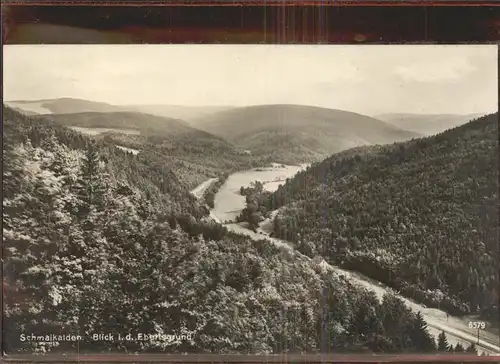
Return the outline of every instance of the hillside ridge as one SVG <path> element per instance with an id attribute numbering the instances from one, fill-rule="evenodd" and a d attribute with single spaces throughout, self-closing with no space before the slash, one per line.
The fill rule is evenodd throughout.
<path id="1" fill-rule="evenodd" d="M 482 316 L 495 321 L 498 317 L 498 254 L 497 234 L 498 216 L 498 147 L 497 132 L 498 114 L 491 114 L 433 136 L 389 145 L 357 148 L 333 155 L 301 172 L 267 199 L 265 203 L 268 209 L 282 208 L 273 223 L 276 236 L 295 242 L 308 255 L 326 254 L 333 262 L 358 271 L 400 290 L 410 297 L 433 307 L 442 307 L 457 314 L 472 314 L 478 309 Z"/>
<path id="2" fill-rule="evenodd" d="M 314 106 L 277 104 L 275 105 L 259 105 L 232 109 L 212 114 L 194 124 L 201 129 L 222 137 L 239 147 L 250 151 L 256 155 L 271 155 L 279 163 L 291 164 L 318 161 L 333 153 L 361 145 L 384 144 L 405 140 L 421 136 L 421 134 L 406 131 L 368 116 L 348 111 L 323 108 Z"/>

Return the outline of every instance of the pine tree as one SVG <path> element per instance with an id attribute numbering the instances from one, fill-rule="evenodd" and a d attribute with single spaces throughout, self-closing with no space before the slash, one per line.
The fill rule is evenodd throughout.
<path id="1" fill-rule="evenodd" d="M 426 323 L 420 311 L 416 315 L 413 324 L 412 328 L 410 332 L 410 337 L 414 343 L 414 347 L 420 352 L 432 352 L 436 350 L 435 343 L 434 341 L 428 332 Z"/>
<path id="2" fill-rule="evenodd" d="M 351 318 L 347 329 L 350 340 L 364 346 L 373 340 L 378 335 L 382 333 L 382 323 L 377 316 L 376 308 L 378 304 L 377 298 L 371 293 L 368 293 L 360 299 Z"/>
<path id="3" fill-rule="evenodd" d="M 91 211 L 93 207 L 99 210 L 103 209 L 104 202 L 103 199 L 108 187 L 107 184 L 107 175 L 105 172 L 96 147 L 94 143 L 90 143 L 86 150 L 81 167 L 81 175 L 76 185 L 77 193 L 81 201 L 81 203 L 78 209 L 78 213 L 83 217 Z"/>
<path id="4" fill-rule="evenodd" d="M 443 330 L 439 335 L 438 337 L 438 341 L 437 350 L 440 352 L 446 352 L 449 350 L 450 346 L 447 340 L 446 334 Z"/>
<path id="5" fill-rule="evenodd" d="M 40 144 L 40 148 L 50 152 L 55 152 L 60 148 L 60 144 L 53 130 L 51 130 L 48 137 L 43 139 Z"/>
<path id="6" fill-rule="evenodd" d="M 409 319 L 411 318 L 411 312 L 405 305 L 403 301 L 392 294 L 385 294 L 383 300 L 381 307 L 381 314 L 385 335 L 390 338 L 396 350 L 400 351 L 412 348 L 413 344 L 409 334 L 412 327 L 412 323 Z"/>
<path id="7" fill-rule="evenodd" d="M 457 353 L 461 353 L 465 351 L 465 350 L 462 344 L 458 343 L 457 343 L 454 349 L 454 352 Z"/>

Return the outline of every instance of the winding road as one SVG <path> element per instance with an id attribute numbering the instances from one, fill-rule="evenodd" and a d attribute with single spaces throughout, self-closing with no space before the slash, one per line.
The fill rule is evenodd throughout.
<path id="1" fill-rule="evenodd" d="M 346 277 L 349 281 L 374 292 L 380 300 L 383 298 L 384 294 L 392 292 L 405 303 L 408 308 L 415 312 L 420 311 L 427 323 L 429 332 L 436 338 L 443 331 L 445 332 L 449 343 L 453 345 L 460 343 L 466 347 L 475 342 L 479 353 L 484 352 L 489 355 L 500 355 L 500 337 L 492 332 L 485 330 L 479 331 L 479 341 L 478 338 L 478 330 L 470 328 L 468 320 L 460 317 L 454 317 L 439 309 L 428 308 L 396 293 L 390 288 L 374 280 L 356 272 L 344 270 L 328 263 L 319 257 L 312 259 L 295 250 L 291 243 L 271 237 L 263 230 L 259 228 L 257 233 L 247 229 L 243 224 L 229 223 L 224 225 L 227 229 L 240 234 L 248 236 L 255 240 L 266 240 L 273 244 L 277 245 L 289 250 L 293 254 L 300 260 L 308 260 L 312 264 L 318 264 L 325 269 L 339 275 Z M 204 182 L 199 186 L 190 192 L 198 198 L 202 197 L 204 191 L 216 180 L 212 178 Z M 224 215 L 224 211 L 218 213 L 217 208 L 210 211 L 210 215 L 214 221 L 220 223 Z M 244 209 L 244 199 L 241 208 Z M 224 184 L 221 188 L 221 190 L 225 188 Z"/>
<path id="2" fill-rule="evenodd" d="M 202 183 L 198 186 L 192 190 L 191 189 L 191 194 L 193 194 L 197 199 L 201 199 L 206 190 L 216 181 L 217 181 L 217 178 L 210 178 Z"/>

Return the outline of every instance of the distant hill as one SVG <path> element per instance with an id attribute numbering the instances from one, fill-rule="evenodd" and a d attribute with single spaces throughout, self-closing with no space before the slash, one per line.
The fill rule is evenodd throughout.
<path id="1" fill-rule="evenodd" d="M 5 102 L 6 105 L 15 109 L 27 115 L 40 114 L 61 114 L 91 112 L 136 112 L 171 118 L 175 119 L 190 120 L 206 116 L 212 113 L 230 109 L 230 106 L 188 106 L 163 104 L 147 105 L 119 105 L 73 98 L 60 98 L 56 99 L 32 100 L 20 100 Z"/>
<path id="2" fill-rule="evenodd" d="M 263 105 L 237 108 L 208 115 L 204 120 L 198 120 L 197 126 L 211 133 L 222 137 L 239 147 L 250 151 L 255 155 L 269 155 L 274 157 L 276 161 L 287 163 L 314 161 L 333 153 L 360 145 L 383 144 L 409 139 L 420 136 L 420 134 L 406 131 L 367 116 L 350 112 L 309 106 L 293 105 Z"/>
<path id="3" fill-rule="evenodd" d="M 16 107 L 12 106 L 12 109 L 24 115 L 31 116 L 35 115 L 39 115 L 39 113 L 32 110 L 36 109 L 34 108 L 30 108 Z M 39 108 L 38 110 L 40 110 Z"/>
<path id="4" fill-rule="evenodd" d="M 83 112 L 85 113 L 39 115 L 32 118 L 54 122 L 70 127 L 85 128 L 90 131 L 102 129 L 95 135 L 96 138 L 105 139 L 120 146 L 137 150 L 142 154 L 150 155 L 151 160 L 162 159 L 176 173 L 183 184 L 188 188 L 193 188 L 205 180 L 233 170 L 249 168 L 267 163 L 266 161 L 253 156 L 246 155 L 222 138 L 192 127 L 182 120 L 156 116 L 137 112 Z"/>
<path id="5" fill-rule="evenodd" d="M 197 106 L 167 105 L 129 105 L 125 107 L 131 110 L 136 110 L 140 112 L 161 116 L 180 119 L 184 120 L 196 126 L 196 122 L 192 123 L 192 121 L 209 115 L 213 113 L 231 109 L 231 106 Z"/>
<path id="6" fill-rule="evenodd" d="M 25 111 L 32 112 L 39 114 L 62 114 L 88 112 L 109 112 L 126 111 L 123 107 L 113 105 L 106 103 L 85 100 L 72 98 L 59 98 L 57 99 L 36 100 L 28 101 L 21 100 L 17 101 L 11 101 L 5 102 L 6 105 L 11 107 Z"/>
<path id="7" fill-rule="evenodd" d="M 400 128 L 426 135 L 436 134 L 444 131 L 464 124 L 473 119 L 485 115 L 486 113 L 467 114 L 463 115 L 459 114 L 415 114 L 393 113 L 376 115 L 375 118 Z"/>
<path id="8" fill-rule="evenodd" d="M 268 201 L 268 209 L 283 207 L 275 221 L 275 234 L 297 243 L 306 254 L 327 256 L 333 262 L 361 272 L 402 291 L 408 296 L 435 307 L 440 307 L 454 313 L 479 313 L 493 321 L 498 318 L 498 154 L 498 114 L 492 114 L 434 136 L 391 145 L 361 148 L 336 154 L 300 173 L 277 191 Z"/>

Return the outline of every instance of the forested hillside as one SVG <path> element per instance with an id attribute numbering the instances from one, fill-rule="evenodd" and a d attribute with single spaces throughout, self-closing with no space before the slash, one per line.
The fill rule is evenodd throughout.
<path id="1" fill-rule="evenodd" d="M 399 289 L 402 293 L 434 307 L 440 307 L 454 313 L 479 313 L 497 322 L 499 285 L 498 276 L 498 155 L 497 113 L 473 121 L 435 136 L 391 145 L 355 149 L 334 155 L 300 173 L 277 191 L 267 202 L 267 209 L 282 207 L 274 222 L 276 235 L 295 242 L 303 252 L 311 256 L 320 255 L 339 265 L 356 270 Z"/>
<path id="2" fill-rule="evenodd" d="M 428 334 L 422 318 L 406 310 L 402 302 L 390 295 L 380 304 L 374 295 L 353 285 L 311 260 L 263 241 L 255 241 L 230 233 L 220 225 L 200 222 L 202 211 L 183 185 L 161 161 L 132 156 L 115 148 L 104 140 L 96 141 L 57 124 L 24 116 L 4 106 L 3 230 L 4 266 L 4 349 L 6 353 L 23 352 L 129 352 L 252 353 L 373 351 L 399 352 L 434 351 L 435 344 Z M 133 334 L 137 333 L 179 335 L 176 340 L 118 341 L 91 341 L 92 333 Z M 83 341 L 51 343 L 20 341 L 20 333 L 32 333 L 36 335 L 73 333 L 81 335 Z"/>
<path id="3" fill-rule="evenodd" d="M 223 173 L 249 168 L 267 163 L 269 159 L 250 156 L 243 153 L 221 138 L 192 127 L 180 120 L 135 112 L 87 112 L 71 114 L 47 115 L 37 116 L 41 120 L 52 120 L 63 125 L 87 128 L 112 128 L 117 130 L 105 132 L 94 137 L 99 138 L 104 138 L 111 144 L 116 144 L 140 151 L 141 158 L 150 161 L 158 161 L 172 169 L 186 187 L 193 188 L 208 178 L 215 177 Z M 131 130 L 138 131 L 138 135 L 126 133 Z"/>
<path id="4" fill-rule="evenodd" d="M 187 206 L 195 207 L 196 202 L 176 176 L 159 158 L 155 159 L 153 155 L 143 155 L 133 156 L 114 147 L 114 144 L 104 140 L 94 140 L 80 133 L 59 125 L 49 120 L 42 120 L 37 117 L 24 116 L 5 106 L 3 110 L 4 130 L 4 153 L 12 153 L 16 145 L 29 142 L 32 146 L 47 145 L 47 143 L 58 144 L 63 143 L 73 149 L 87 150 L 91 146 L 99 149 L 100 157 L 112 174 L 116 175 L 117 179 L 130 182 L 141 187 L 141 189 L 150 200 L 162 203 L 161 199 L 167 198 L 170 211 L 184 211 Z M 4 160 L 4 167 L 8 171 L 11 162 L 18 157 L 10 157 L 6 154 Z M 192 201 L 186 205 L 184 201 Z M 194 214 L 194 209 L 188 211 Z"/>

